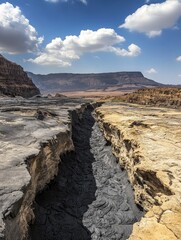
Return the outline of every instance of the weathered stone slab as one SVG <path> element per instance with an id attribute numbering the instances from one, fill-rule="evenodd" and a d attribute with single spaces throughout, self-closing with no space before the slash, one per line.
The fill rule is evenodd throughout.
<path id="1" fill-rule="evenodd" d="M 181 111 L 172 109 L 151 107 L 119 103 L 108 103 L 97 109 L 98 119 L 106 137 L 112 144 L 114 153 L 119 159 L 122 166 L 127 169 L 129 177 L 135 191 L 135 201 L 139 204 L 147 211 L 146 215 L 142 218 L 141 222 L 134 225 L 133 233 L 130 240 L 145 240 L 150 239 L 154 240 L 161 239 L 181 239 L 181 127 Z"/>
<path id="2" fill-rule="evenodd" d="M 12 233 L 15 239 L 21 240 L 27 232 L 28 222 L 33 220 L 33 213 L 31 207 L 32 202 L 37 192 L 41 190 L 57 173 L 58 169 L 58 164 L 60 160 L 60 154 L 73 149 L 71 137 L 71 116 L 70 111 L 78 111 L 82 108 L 83 100 L 60 98 L 36 98 L 27 100 L 20 98 L 1 98 L 0 101 L 0 184 L 0 238 L 4 239 L 5 229 L 5 221 L 6 223 L 6 239 L 11 239 Z"/>

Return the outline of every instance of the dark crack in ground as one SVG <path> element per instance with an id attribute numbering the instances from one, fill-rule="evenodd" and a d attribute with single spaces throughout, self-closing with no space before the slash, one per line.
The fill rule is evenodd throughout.
<path id="1" fill-rule="evenodd" d="M 36 197 L 35 210 L 36 219 L 34 224 L 30 226 L 30 235 L 32 240 L 98 240 L 126 240 L 130 235 L 132 231 L 132 224 L 139 220 L 142 214 L 135 204 L 131 187 L 128 181 L 126 172 L 121 170 L 120 166 L 117 162 L 111 151 L 111 147 L 105 140 L 97 124 L 91 114 L 92 109 L 89 107 L 84 113 L 82 119 L 78 119 L 76 113 L 73 113 L 74 124 L 73 127 L 73 139 L 75 147 L 75 151 L 67 154 L 61 157 L 62 161 L 60 165 L 58 176 L 55 179 L 43 192 Z"/>

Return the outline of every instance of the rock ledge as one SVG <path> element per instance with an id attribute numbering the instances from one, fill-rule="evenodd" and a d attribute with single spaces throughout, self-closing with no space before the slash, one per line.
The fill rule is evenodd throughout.
<path id="1" fill-rule="evenodd" d="M 0 169 L 1 173 L 0 178 L 0 239 L 12 240 L 19 240 L 26 239 L 28 229 L 28 225 L 34 218 L 32 204 L 37 193 L 43 189 L 54 177 L 58 171 L 58 165 L 60 161 L 60 155 L 74 148 L 71 137 L 71 111 L 77 111 L 80 115 L 85 106 L 81 100 L 54 98 L 50 99 L 46 98 L 38 98 L 29 100 L 25 100 L 17 98 L 2 98 L 0 101 L 0 142 L 1 148 Z"/>
<path id="2" fill-rule="evenodd" d="M 120 163 L 128 172 L 129 178 L 134 188 L 136 202 L 144 208 L 147 212 L 140 222 L 135 224 L 130 240 L 158 240 L 162 239 L 167 240 L 172 240 L 181 239 L 181 151 L 180 153 L 181 145 L 181 112 L 177 110 L 126 104 L 107 103 L 96 109 L 99 124 L 104 132 L 105 137 L 111 142 L 114 154 L 119 158 Z"/>

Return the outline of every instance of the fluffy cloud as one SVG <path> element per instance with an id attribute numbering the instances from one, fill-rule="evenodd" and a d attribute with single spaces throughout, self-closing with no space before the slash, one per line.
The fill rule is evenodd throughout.
<path id="1" fill-rule="evenodd" d="M 53 3 L 62 2 L 69 2 L 70 0 L 44 0 L 47 2 Z M 76 0 L 80 2 L 81 2 L 86 5 L 87 5 L 87 0 Z M 73 1 L 75 0 L 72 0 Z"/>
<path id="2" fill-rule="evenodd" d="M 29 59 L 31 62 L 42 65 L 51 65 L 66 66 L 70 66 L 72 61 L 80 59 L 80 56 L 85 53 L 106 52 L 112 52 L 118 55 L 123 56 L 137 56 L 142 51 L 139 47 L 134 44 L 130 45 L 127 50 L 114 46 L 125 41 L 124 37 L 119 35 L 112 29 L 101 28 L 96 31 L 88 30 L 82 30 L 79 36 L 68 36 L 63 40 L 60 38 L 56 38 L 51 41 L 40 55 L 34 59 Z"/>
<path id="3" fill-rule="evenodd" d="M 150 74 L 154 74 L 158 72 L 153 68 L 150 68 L 150 69 L 146 71 L 146 72 Z"/>
<path id="4" fill-rule="evenodd" d="M 38 44 L 40 44 L 43 40 L 42 36 L 39 38 L 37 33 L 35 29 L 32 25 L 30 25 L 29 21 L 24 15 L 23 16 L 19 7 L 15 7 L 11 4 L 7 2 L 5 3 L 0 4 L 0 51 L 5 52 L 11 53 L 11 54 L 15 53 L 32 52 L 37 50 L 38 48 Z"/>
<path id="5" fill-rule="evenodd" d="M 181 0 L 166 0 L 165 2 L 161 3 L 152 4 L 148 5 L 144 5 L 138 9 L 133 14 L 128 16 L 125 20 L 124 24 L 120 25 L 120 28 L 126 28 L 130 30 L 131 31 L 135 31 L 139 32 L 144 33 L 150 37 L 154 37 L 160 35 L 161 35 L 163 29 L 170 28 L 174 26 L 179 18 L 181 17 Z"/>
<path id="6" fill-rule="evenodd" d="M 137 56 L 141 53 L 141 48 L 134 44 L 132 44 L 128 46 L 128 50 L 114 47 L 109 47 L 108 51 L 109 49 L 109 51 L 114 53 L 119 56 L 124 56 L 122 57 L 128 56 L 132 57 Z"/>
<path id="7" fill-rule="evenodd" d="M 179 74 L 178 77 L 181 77 L 181 74 Z"/>
<path id="8" fill-rule="evenodd" d="M 181 56 L 179 56 L 175 59 L 178 61 L 181 61 Z"/>

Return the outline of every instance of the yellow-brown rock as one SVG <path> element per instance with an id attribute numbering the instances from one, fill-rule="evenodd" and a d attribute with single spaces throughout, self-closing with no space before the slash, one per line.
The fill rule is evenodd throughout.
<path id="1" fill-rule="evenodd" d="M 147 105 L 158 106 L 163 107 L 180 108 L 181 106 L 181 87 L 172 87 L 164 86 L 166 87 L 162 87 L 150 88 L 140 89 L 136 91 L 131 93 L 127 93 L 121 96 L 115 97 L 112 98 L 113 101 L 121 101 L 125 102 L 132 103 Z"/>
<path id="2" fill-rule="evenodd" d="M 181 111 L 172 109 L 160 108 L 119 103 L 108 103 L 103 105 L 96 110 L 99 123 L 104 132 L 105 136 L 112 144 L 114 154 L 119 158 L 121 166 L 127 169 L 129 177 L 134 189 L 136 202 L 144 208 L 146 213 L 139 223 L 135 223 L 130 240 L 172 240 L 181 239 L 181 127 Z"/>

